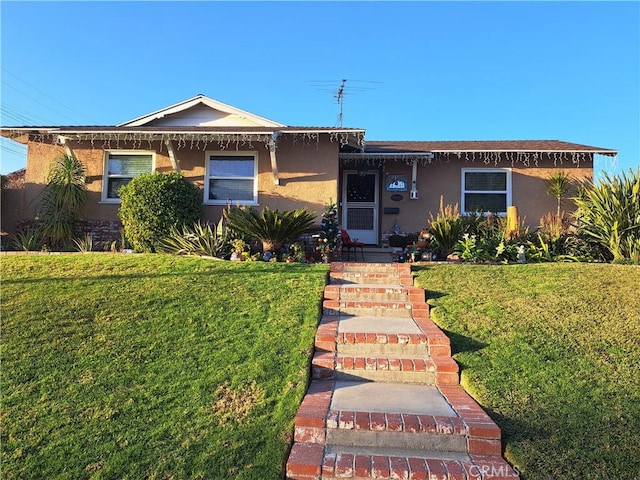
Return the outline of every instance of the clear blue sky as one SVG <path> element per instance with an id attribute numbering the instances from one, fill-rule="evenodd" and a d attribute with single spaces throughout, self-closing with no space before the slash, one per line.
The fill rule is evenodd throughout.
<path id="1" fill-rule="evenodd" d="M 194 96 L 199 93 L 282 123 L 299 126 L 336 126 L 339 108 L 331 93 L 347 78 L 347 95 L 344 102 L 344 126 L 366 128 L 368 140 L 466 140 L 555 139 L 620 150 L 616 164 L 599 160 L 595 169 L 613 172 L 640 167 L 640 2 L 256 2 L 1 2 L 1 125 L 113 125 Z M 24 167 L 24 158 L 14 154 L 20 147 L 3 139 L 1 173 Z"/>

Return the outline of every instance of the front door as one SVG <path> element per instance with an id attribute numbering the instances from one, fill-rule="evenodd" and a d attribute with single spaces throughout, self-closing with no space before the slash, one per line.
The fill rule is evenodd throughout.
<path id="1" fill-rule="evenodd" d="M 349 234 L 352 240 L 362 242 L 366 244 L 378 244 L 379 172 L 373 171 L 343 171 L 342 214 L 342 226 Z"/>

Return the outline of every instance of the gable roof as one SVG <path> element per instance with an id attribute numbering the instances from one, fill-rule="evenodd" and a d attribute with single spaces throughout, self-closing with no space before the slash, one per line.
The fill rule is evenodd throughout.
<path id="1" fill-rule="evenodd" d="M 273 127 L 284 127 L 285 125 L 248 112 L 199 94 L 194 97 L 164 108 L 116 125 L 118 127 L 163 126 L 250 126 Z M 196 117 L 200 123 L 189 123 Z M 196 111 L 200 116 L 195 116 Z"/>
<path id="2" fill-rule="evenodd" d="M 366 142 L 364 153 L 381 155 L 388 154 L 395 154 L 441 152 L 535 152 L 561 152 L 594 153 L 613 156 L 617 154 L 616 150 L 602 148 L 555 140 L 501 140 L 497 141 L 370 141 Z"/>

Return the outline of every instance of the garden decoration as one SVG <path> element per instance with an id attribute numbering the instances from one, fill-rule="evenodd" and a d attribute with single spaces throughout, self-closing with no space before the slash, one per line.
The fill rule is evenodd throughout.
<path id="1" fill-rule="evenodd" d="M 337 207 L 335 203 L 331 201 L 325 205 L 323 215 L 322 213 L 321 228 L 318 241 L 317 251 L 319 251 L 325 263 L 329 263 L 335 259 L 336 252 L 338 253 L 340 246 L 340 228 L 337 219 Z"/>

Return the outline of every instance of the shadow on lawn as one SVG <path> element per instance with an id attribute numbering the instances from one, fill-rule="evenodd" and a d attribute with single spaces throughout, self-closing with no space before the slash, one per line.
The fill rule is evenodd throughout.
<path id="1" fill-rule="evenodd" d="M 297 274 L 308 273 L 309 266 L 305 264 L 287 264 L 280 262 L 276 263 L 256 262 L 250 262 L 256 264 L 261 263 L 265 266 L 254 266 L 244 269 L 238 266 L 238 264 L 229 262 L 229 267 L 223 266 L 219 263 L 215 263 L 218 267 L 210 270 L 198 271 L 152 272 L 133 272 L 129 274 L 116 273 L 112 275 L 110 274 L 77 276 L 41 277 L 18 279 L 4 278 L 2 282 L 6 285 L 16 285 L 40 283 L 44 281 L 48 282 L 57 281 L 79 281 L 114 280 L 121 280 L 155 278 L 203 277 L 214 277 L 219 278 L 221 275 L 248 276 L 252 277 L 258 274 L 279 274 L 288 273 Z"/>

